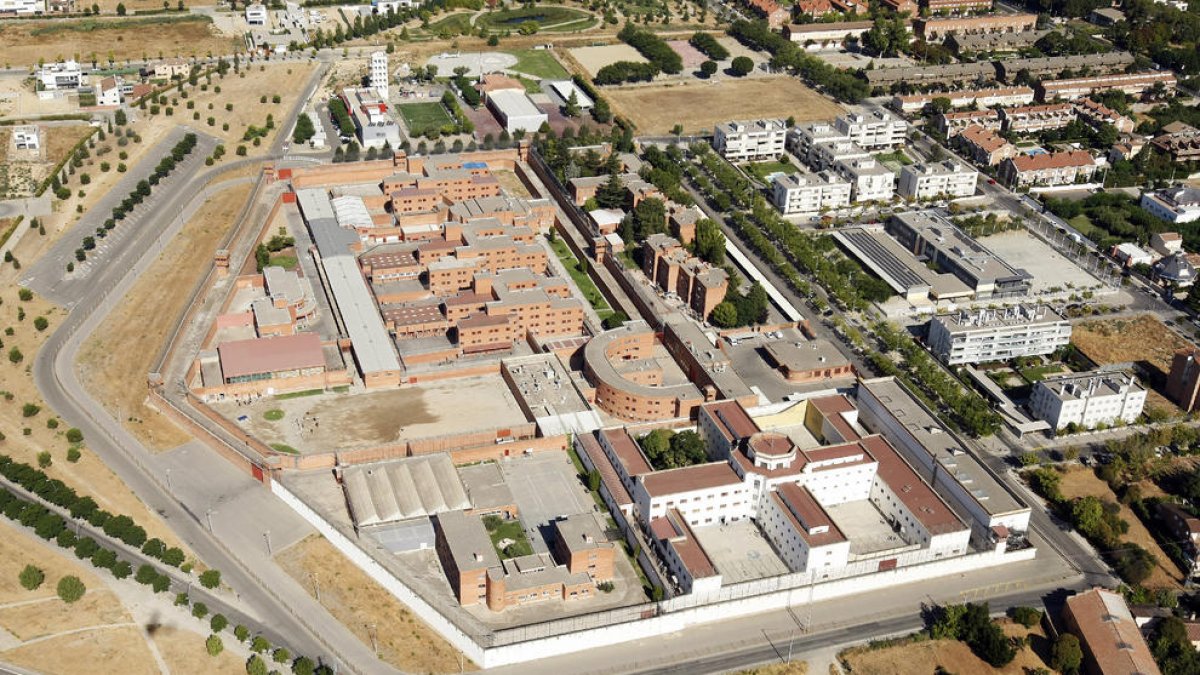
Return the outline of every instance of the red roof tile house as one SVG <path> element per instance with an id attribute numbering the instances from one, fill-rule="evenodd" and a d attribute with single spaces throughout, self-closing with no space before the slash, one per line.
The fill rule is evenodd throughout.
<path id="1" fill-rule="evenodd" d="M 767 21 L 769 27 L 773 30 L 778 29 L 790 19 L 790 12 L 774 0 L 746 0 L 746 6 Z"/>
<path id="2" fill-rule="evenodd" d="M 1036 155 L 1021 155 L 1005 160 L 1000 169 L 1000 177 L 1006 185 L 1012 187 L 1068 185 L 1089 180 L 1095 175 L 1098 167 L 1093 157 L 1085 150 L 1070 150 Z"/>

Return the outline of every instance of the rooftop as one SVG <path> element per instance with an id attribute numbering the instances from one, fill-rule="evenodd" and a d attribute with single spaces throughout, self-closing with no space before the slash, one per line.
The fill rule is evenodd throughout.
<path id="1" fill-rule="evenodd" d="M 448 455 L 443 452 L 424 456 L 371 464 L 347 466 L 343 471 L 343 485 L 352 517 L 357 527 L 382 524 L 441 513 L 450 510 L 463 510 L 471 507 L 471 503 Z"/>
<path id="2" fill-rule="evenodd" d="M 654 472 L 643 475 L 642 480 L 646 491 L 652 498 L 657 497 L 724 486 L 740 485 L 742 480 L 726 460 Z"/>
<path id="3" fill-rule="evenodd" d="M 325 361 L 320 338 L 314 333 L 299 333 L 292 335 L 231 341 L 218 345 L 218 349 L 223 377 L 229 379 L 268 373 L 315 368 L 324 368 Z"/>
<path id="4" fill-rule="evenodd" d="M 1102 673 L 1138 673 L 1142 675 L 1156 675 L 1160 672 L 1124 599 L 1119 594 L 1103 589 L 1097 588 L 1066 598 L 1066 609 L 1073 618 L 1085 649 L 1101 667 Z"/>
<path id="5" fill-rule="evenodd" d="M 478 570 L 501 566 L 500 560 L 480 517 L 469 515 L 462 511 L 455 510 L 436 514 L 437 525 L 444 535 L 449 553 L 459 571 Z"/>

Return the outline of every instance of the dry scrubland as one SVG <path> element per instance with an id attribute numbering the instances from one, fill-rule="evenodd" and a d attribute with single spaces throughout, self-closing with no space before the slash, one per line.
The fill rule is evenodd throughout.
<path id="1" fill-rule="evenodd" d="M 1183 579 L 1182 574 L 1166 553 L 1161 548 L 1142 522 L 1127 505 L 1121 503 L 1106 482 L 1099 479 L 1090 469 L 1075 468 L 1062 475 L 1060 487 L 1063 495 L 1067 498 L 1094 496 L 1104 501 L 1119 505 L 1119 516 L 1129 524 L 1129 531 L 1121 538 L 1137 544 L 1157 557 L 1157 563 L 1151 575 L 1143 584 L 1148 588 L 1179 588 Z"/>
<path id="2" fill-rule="evenodd" d="M 0 199 L 31 196 L 39 184 L 82 138 L 91 132 L 91 127 L 81 121 L 79 124 L 43 126 L 43 148 L 41 154 L 36 156 L 25 151 L 12 152 L 11 139 L 11 130 L 7 128 L 0 129 Z"/>
<path id="3" fill-rule="evenodd" d="M 68 23 L 49 21 L 20 21 L 0 24 L 0 63 L 12 66 L 37 64 L 39 59 L 53 61 L 76 57 L 89 63 L 94 53 L 98 62 L 107 62 L 110 57 L 116 61 L 139 60 L 143 58 L 203 56 L 214 54 L 231 53 L 237 41 L 218 35 L 209 21 L 188 21 L 169 23 L 129 19 L 121 20 L 116 17 L 103 17 L 97 20 L 73 20 Z M 65 30 L 64 26 L 86 26 L 91 21 L 91 30 Z"/>
<path id="4" fill-rule="evenodd" d="M 675 124 L 682 124 L 685 133 L 709 130 L 717 123 L 734 119 L 794 116 L 797 122 L 830 119 L 843 112 L 843 108 L 792 77 L 760 77 L 745 79 L 725 79 L 716 84 L 697 82 L 680 85 L 636 86 L 621 88 L 601 88 L 601 94 L 609 99 L 615 113 L 627 117 L 636 125 L 639 134 L 667 134 Z M 752 109 L 747 107 L 747 102 L 753 102 Z"/>
<path id="5" fill-rule="evenodd" d="M 268 114 L 273 115 L 276 127 L 257 147 L 246 143 L 250 155 L 264 153 L 280 130 L 280 124 L 304 89 L 316 65 L 306 63 L 248 64 L 236 75 L 231 68 L 224 79 L 214 75 L 207 91 L 201 91 L 199 87 L 187 87 L 188 99 L 180 99 L 178 92 L 172 92 L 174 114 L 166 120 L 187 125 L 218 138 L 226 145 L 227 158 L 234 156 L 235 145 L 242 143 L 243 132 L 250 126 L 264 128 Z M 187 100 L 195 100 L 195 110 L 186 110 Z M 208 116 L 214 117 L 215 126 L 207 126 Z M 280 103 L 273 103 L 272 96 L 280 96 Z M 233 103 L 233 111 L 227 111 L 225 106 Z M 221 130 L 224 123 L 230 124 L 227 131 Z M 198 121 L 192 118 L 197 111 L 199 115 Z M 207 80 L 200 78 L 199 83 L 204 84 Z M 261 100 L 264 95 L 268 98 L 265 103 Z M 219 94 L 214 88 L 221 87 Z"/>
<path id="6" fill-rule="evenodd" d="M 80 358 L 84 379 L 97 399 L 106 402 L 110 409 L 120 408 L 127 427 L 152 450 L 166 450 L 188 441 L 191 437 L 155 409 L 146 405 L 147 388 L 146 377 L 174 322 L 196 283 L 211 263 L 212 255 L 250 194 L 251 185 L 239 184 L 214 195 L 194 216 L 84 345 Z"/>
<path id="7" fill-rule="evenodd" d="M 1048 668 L 1051 647 L 1041 628 L 1027 629 L 1018 624 L 1007 623 L 1002 626 L 1008 636 L 1030 637 L 1031 644 L 1018 651 L 1015 659 L 1002 668 L 995 669 L 974 655 L 965 643 L 951 640 L 929 640 L 872 650 L 865 648 L 853 648 L 842 653 L 840 657 L 854 675 L 928 675 L 936 672 L 959 673 L 996 673 L 1002 675 L 1022 675 Z"/>
<path id="8" fill-rule="evenodd" d="M 380 659 L 407 672 L 436 673 L 458 672 L 460 665 L 458 652 L 435 633 L 388 592 L 368 577 L 320 535 L 311 536 L 276 554 L 276 562 L 315 598 L 313 574 L 318 575 L 320 586 L 320 601 L 327 610 L 369 647 L 372 643 L 367 626 L 375 624 Z M 469 660 L 463 663 L 467 671 L 476 669 Z"/>
<path id="9" fill-rule="evenodd" d="M 1073 328 L 1071 342 L 1086 356 L 1100 365 L 1134 362 L 1140 362 L 1161 372 L 1163 382 L 1169 372 L 1174 353 L 1192 345 L 1152 315 L 1146 314 L 1131 319 L 1125 318 L 1099 320 L 1076 324 Z M 1182 416 L 1182 411 L 1158 391 L 1148 390 L 1147 405 L 1167 411 L 1172 416 Z"/>

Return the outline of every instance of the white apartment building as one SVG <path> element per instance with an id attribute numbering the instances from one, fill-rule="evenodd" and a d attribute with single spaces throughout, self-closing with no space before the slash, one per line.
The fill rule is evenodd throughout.
<path id="1" fill-rule="evenodd" d="M 898 188 L 900 196 L 912 200 L 928 200 L 943 197 L 955 198 L 972 196 L 975 192 L 978 172 L 952 159 L 939 162 L 904 166 L 901 172 Z"/>
<path id="2" fill-rule="evenodd" d="M 634 479 L 631 494 L 643 519 L 649 521 L 665 516 L 669 510 L 676 510 L 685 517 L 690 525 L 697 526 L 733 522 L 751 517 L 754 504 L 746 484 L 726 461 L 637 475 Z"/>
<path id="3" fill-rule="evenodd" d="M 815 213 L 825 210 L 844 208 L 850 204 L 852 188 L 850 182 L 832 172 L 820 172 L 818 173 L 786 174 L 776 177 L 772 184 L 771 199 L 776 208 L 785 215 L 804 213 Z"/>
<path id="4" fill-rule="evenodd" d="M 36 150 L 40 149 L 41 140 L 39 127 L 35 125 L 22 125 L 12 127 L 12 137 L 16 147 L 19 150 Z"/>
<path id="5" fill-rule="evenodd" d="M 252 26 L 265 26 L 268 22 L 268 12 L 266 6 L 262 4 L 251 4 L 246 6 L 244 15 L 247 23 Z"/>
<path id="6" fill-rule="evenodd" d="M 36 77 L 41 89 L 48 91 L 75 89 L 87 84 L 88 80 L 87 76 L 76 61 L 70 60 L 65 62 L 47 63 L 37 71 Z"/>
<path id="7" fill-rule="evenodd" d="M 873 157 L 870 153 L 854 142 L 847 140 L 825 141 L 814 144 L 807 157 L 807 162 L 815 171 L 824 171 L 834 168 L 838 163 L 858 159 L 865 159 Z"/>
<path id="8" fill-rule="evenodd" d="M 999 309 L 983 309 L 936 316 L 929 321 L 927 342 L 931 352 L 948 365 L 1010 360 L 1018 357 L 1050 354 L 1070 341 L 1071 323 L 1046 305 L 1020 305 Z"/>
<path id="9" fill-rule="evenodd" d="M 838 161 L 835 167 L 836 172 L 851 183 L 851 198 L 856 203 L 879 201 L 890 201 L 895 193 L 896 177 L 892 170 L 881 164 L 874 157 L 867 157 Z"/>
<path id="10" fill-rule="evenodd" d="M 736 162 L 775 159 L 784 153 L 787 134 L 787 128 L 784 121 L 776 119 L 764 119 L 749 121 L 736 121 L 715 125 L 713 144 L 715 150 L 729 161 Z"/>
<path id="11" fill-rule="evenodd" d="M 0 14 L 30 15 L 44 13 L 46 8 L 45 5 L 45 0 L 0 0 Z"/>
<path id="12" fill-rule="evenodd" d="M 840 116 L 835 120 L 835 127 L 857 145 L 871 150 L 890 149 L 905 144 L 908 125 L 903 119 L 886 111 L 874 110 L 864 114 L 853 113 Z"/>
<path id="13" fill-rule="evenodd" d="M 818 143 L 835 142 L 850 142 L 849 136 L 836 128 L 833 124 L 823 121 L 817 121 L 798 125 L 789 130 L 786 136 L 786 149 L 798 158 L 811 165 L 813 149 Z"/>
<path id="14" fill-rule="evenodd" d="M 1140 206 L 1153 215 L 1171 223 L 1186 223 L 1200 220 L 1200 189 L 1184 187 L 1176 187 L 1153 192 L 1144 192 L 1141 198 Z M 1178 251 L 1178 248 L 1163 254 L 1168 255 Z"/>
<path id="15" fill-rule="evenodd" d="M 369 70 L 369 81 L 370 87 L 374 89 L 382 101 L 386 103 L 389 99 L 389 78 L 388 57 L 386 51 L 376 51 L 371 54 Z"/>
<path id="16" fill-rule="evenodd" d="M 1147 393 L 1130 372 L 1118 372 L 1093 371 L 1089 372 L 1047 377 L 1034 386 L 1029 401 L 1030 410 L 1035 417 L 1046 421 L 1057 431 L 1072 425 L 1084 429 L 1093 429 L 1100 425 L 1110 426 L 1119 421 L 1129 424 L 1135 422 L 1142 413 Z"/>
<path id="17" fill-rule="evenodd" d="M 376 0 L 373 4 L 378 14 L 386 14 L 389 12 L 398 12 L 402 9 L 407 8 L 414 7 L 416 4 L 415 0 Z"/>

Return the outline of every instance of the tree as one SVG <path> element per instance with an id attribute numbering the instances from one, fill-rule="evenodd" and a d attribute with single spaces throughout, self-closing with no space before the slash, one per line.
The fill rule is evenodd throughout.
<path id="1" fill-rule="evenodd" d="M 251 651 L 260 654 L 267 652 L 271 647 L 270 643 L 266 638 L 261 635 L 257 635 L 252 639 L 250 647 Z"/>
<path id="2" fill-rule="evenodd" d="M 1019 606 L 1011 609 L 1009 615 L 1017 622 L 1027 628 L 1031 628 L 1041 622 L 1043 615 L 1041 611 L 1033 607 Z"/>
<path id="3" fill-rule="evenodd" d="M 311 659 L 305 656 L 299 656 L 293 661 L 292 668 L 293 675 L 313 675 L 315 667 L 315 665 Z"/>
<path id="4" fill-rule="evenodd" d="M 114 124 L 118 126 L 123 126 L 127 124 L 127 118 L 126 114 L 123 109 L 118 109 L 114 114 Z"/>
<path id="5" fill-rule="evenodd" d="M 277 663 L 286 663 L 291 660 L 291 655 L 288 649 L 283 647 L 279 647 L 272 652 L 272 659 Z"/>
<path id="6" fill-rule="evenodd" d="M 114 577 L 119 580 L 126 578 L 132 574 L 132 565 L 127 561 L 119 561 L 112 567 L 111 571 Z"/>
<path id="7" fill-rule="evenodd" d="M 81 443 L 83 440 L 83 433 L 77 428 L 69 428 L 65 435 L 68 442 L 75 444 Z"/>
<path id="8" fill-rule="evenodd" d="M 234 629 L 234 634 L 237 639 L 241 642 L 245 642 L 249 636 L 249 630 L 243 625 L 238 624 Z"/>
<path id="9" fill-rule="evenodd" d="M 736 307 L 731 303 L 727 301 L 723 301 L 714 307 L 710 319 L 713 324 L 721 328 L 732 328 L 738 326 L 738 312 Z"/>
<path id="10" fill-rule="evenodd" d="M 221 575 L 219 570 L 211 569 L 200 574 L 199 579 L 202 586 L 207 589 L 213 589 L 219 586 L 221 582 Z"/>
<path id="11" fill-rule="evenodd" d="M 718 225 L 711 220 L 705 218 L 697 221 L 695 233 L 694 248 L 697 256 L 715 266 L 722 266 L 725 261 L 725 238 Z"/>
<path id="12" fill-rule="evenodd" d="M 602 326 L 605 330 L 609 330 L 621 327 L 629 318 L 623 311 L 617 310 L 602 321 Z"/>
<path id="13" fill-rule="evenodd" d="M 23 359 L 23 354 L 18 348 L 14 346 L 8 352 L 8 359 L 12 364 L 16 364 L 20 363 Z"/>
<path id="14" fill-rule="evenodd" d="M 255 258 L 257 271 L 261 273 L 264 269 L 270 265 L 270 252 L 265 244 L 260 243 L 255 250 Z"/>
<path id="15" fill-rule="evenodd" d="M 716 61 L 708 60 L 702 62 L 700 66 L 700 72 L 706 79 L 717 73 L 719 67 Z"/>
<path id="16" fill-rule="evenodd" d="M 118 16 L 125 16 L 127 12 L 125 5 L 122 2 L 117 5 L 116 11 Z"/>
<path id="17" fill-rule="evenodd" d="M 215 657 L 219 655 L 224 649 L 222 639 L 217 635 L 213 634 L 208 637 L 206 641 L 206 651 L 210 656 Z"/>
<path id="18" fill-rule="evenodd" d="M 763 322 L 767 317 L 769 300 L 765 290 L 759 282 L 755 281 L 746 296 L 744 301 L 738 305 L 739 320 L 742 325 L 746 325 Z"/>
<path id="19" fill-rule="evenodd" d="M 249 675 L 267 675 L 268 669 L 266 662 L 257 654 L 253 654 L 247 662 L 246 665 L 246 670 Z"/>
<path id="20" fill-rule="evenodd" d="M 202 619 L 208 615 L 208 609 L 206 603 L 198 602 L 192 606 L 192 614 L 195 618 Z"/>
<path id="21" fill-rule="evenodd" d="M 210 620 L 210 629 L 215 633 L 221 632 L 223 630 L 228 626 L 228 620 L 223 614 L 217 613 L 212 616 Z"/>
<path id="22" fill-rule="evenodd" d="M 19 575 L 19 581 L 22 587 L 30 591 L 38 589 L 44 581 L 45 575 L 42 570 L 28 563 L 22 570 Z"/>
<path id="23" fill-rule="evenodd" d="M 730 68 L 730 73 L 736 77 L 743 77 L 751 73 L 754 68 L 754 63 L 748 56 L 738 56 L 731 61 Z"/>
<path id="24" fill-rule="evenodd" d="M 1079 671 L 1082 664 L 1083 656 L 1078 638 L 1072 634 L 1063 632 L 1054 642 L 1050 666 L 1057 671 L 1066 675 L 1073 675 Z"/>
<path id="25" fill-rule="evenodd" d="M 34 319 L 33 325 L 38 332 L 45 331 L 49 324 L 48 320 L 44 316 L 39 316 Z"/>
<path id="26" fill-rule="evenodd" d="M 77 601 L 83 597 L 86 591 L 86 587 L 82 581 L 77 577 L 72 575 L 61 577 L 57 585 L 57 594 L 66 604 L 71 604 Z"/>
<path id="27" fill-rule="evenodd" d="M 293 133 L 293 142 L 300 144 L 309 141 L 315 134 L 315 127 L 311 119 L 307 113 L 301 113 L 298 117 Z"/>
<path id="28" fill-rule="evenodd" d="M 564 114 L 569 117 L 579 117 L 581 113 L 581 110 L 576 92 L 573 88 L 566 102 L 564 109 Z"/>
<path id="29" fill-rule="evenodd" d="M 620 208 L 625 205 L 626 197 L 625 187 L 616 172 L 609 174 L 609 179 L 597 191 L 595 198 L 598 205 L 602 208 L 609 209 Z"/>

